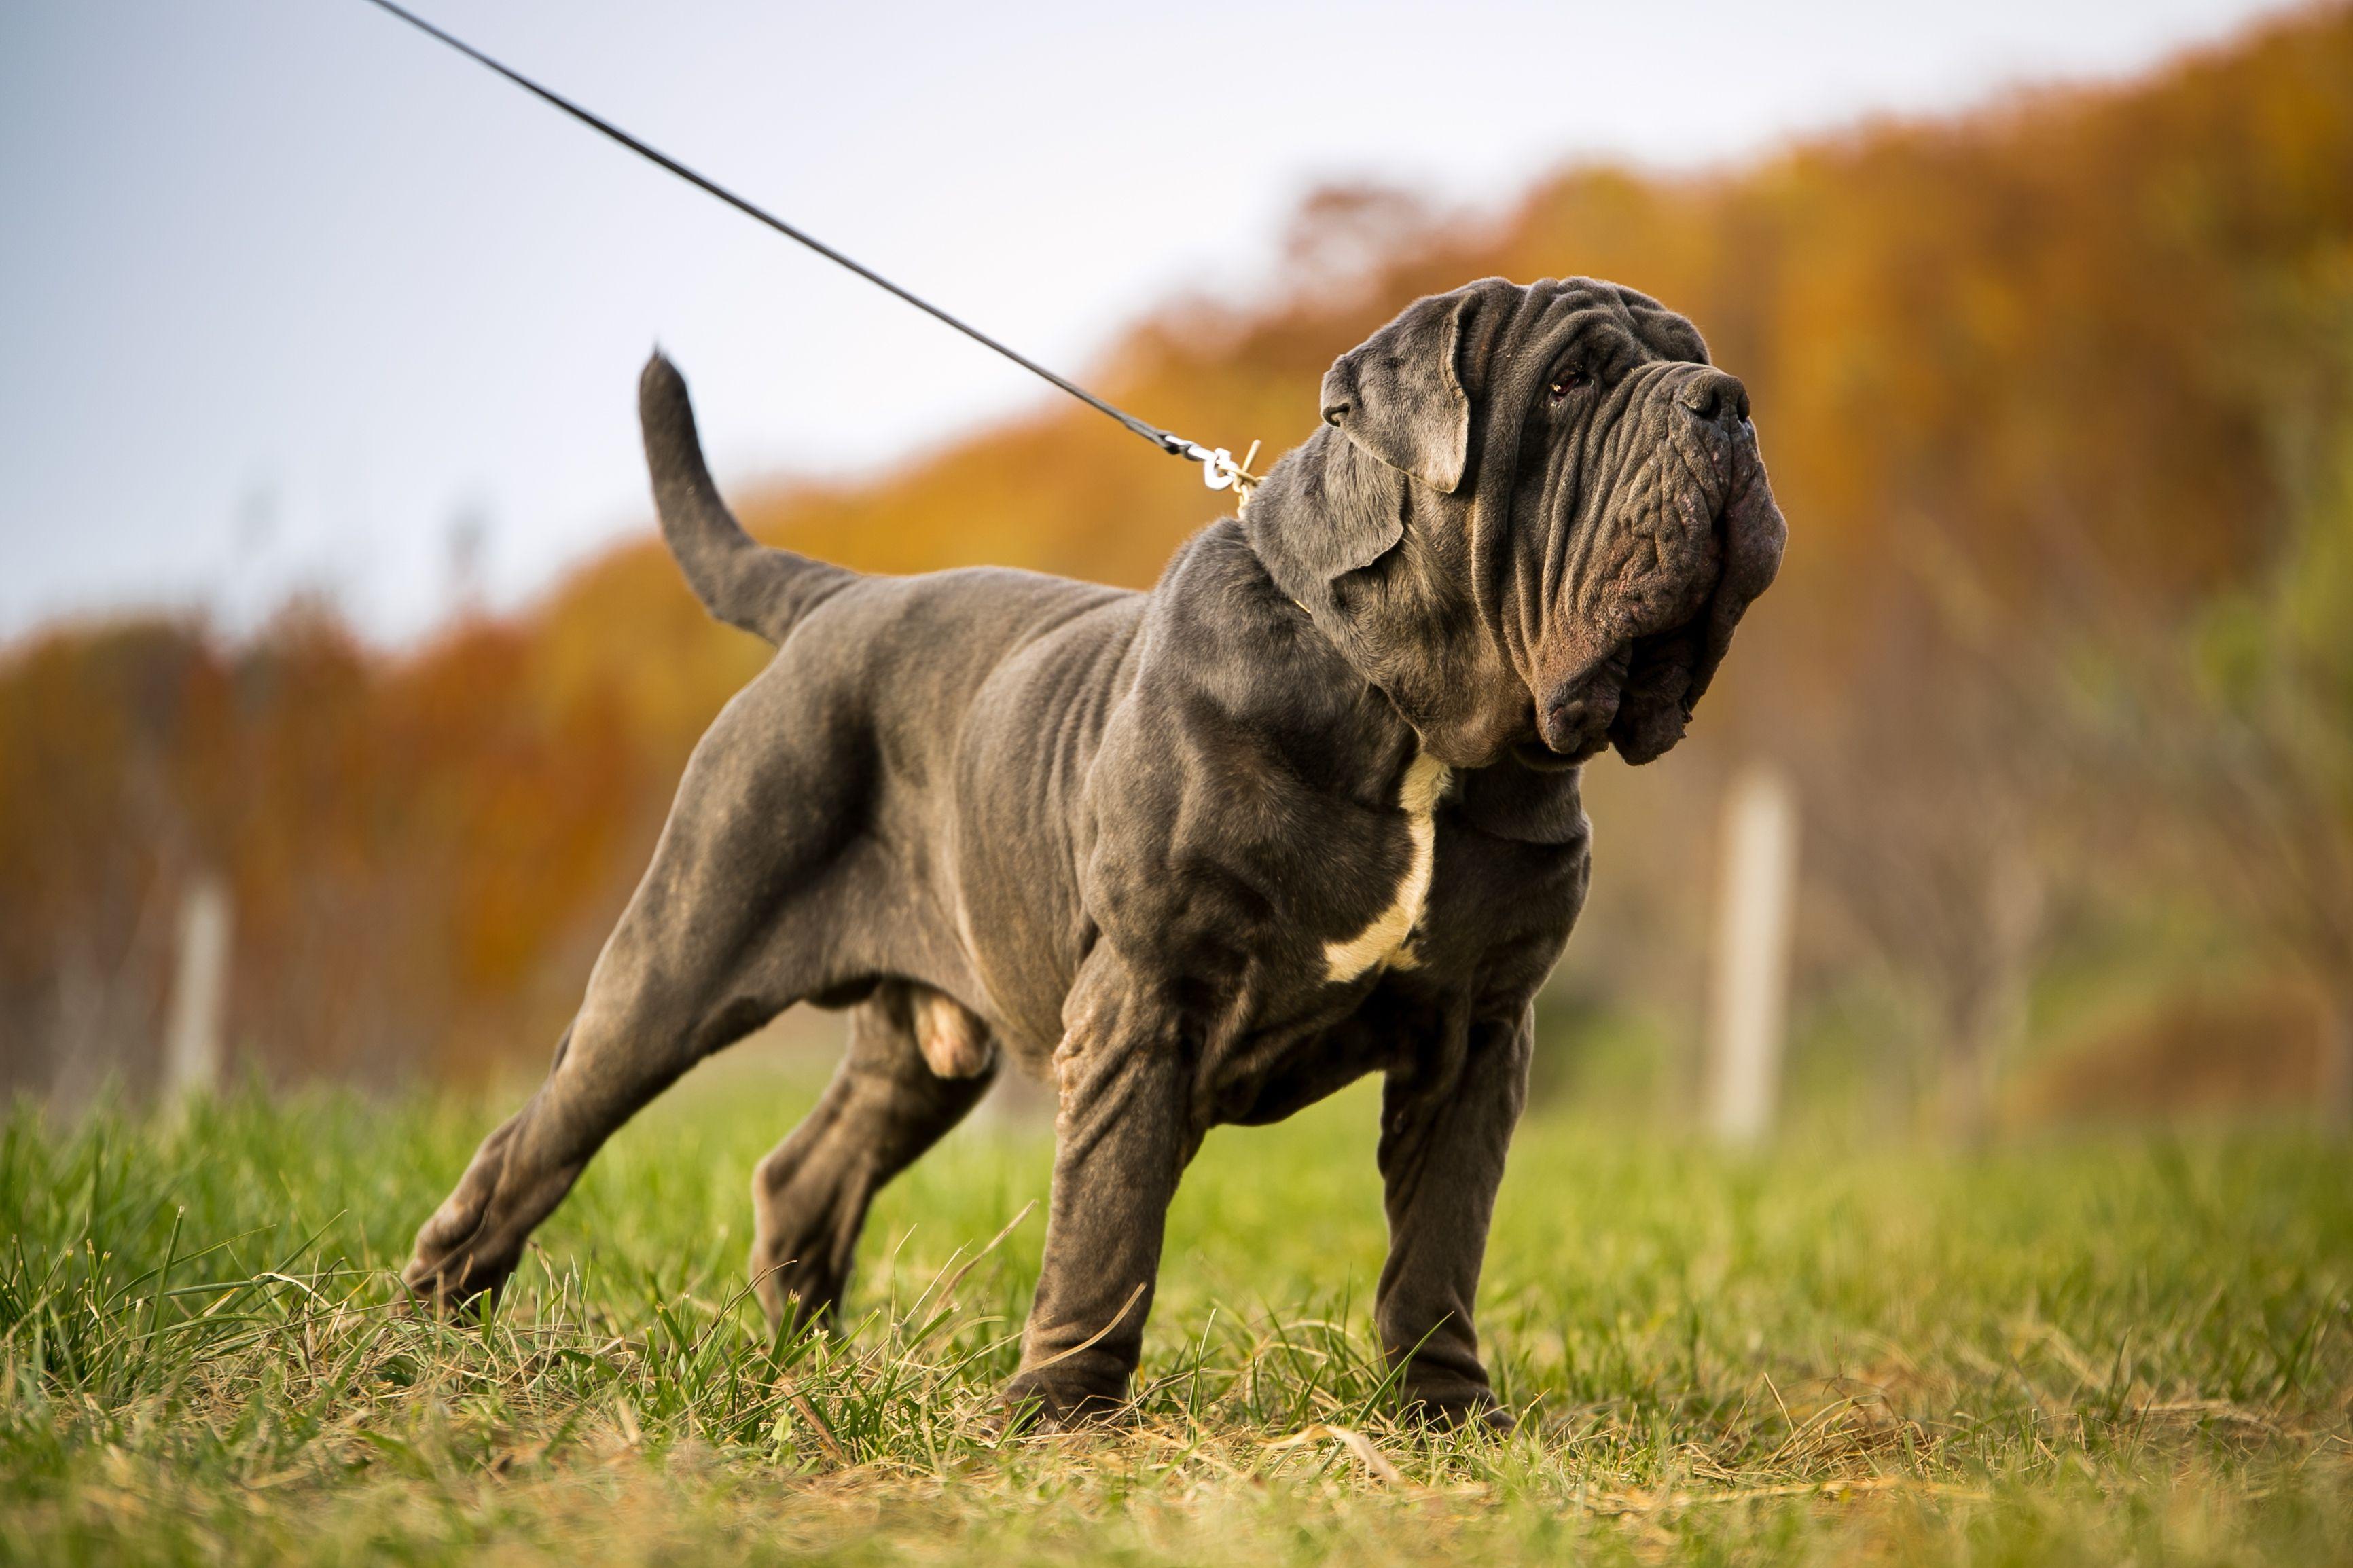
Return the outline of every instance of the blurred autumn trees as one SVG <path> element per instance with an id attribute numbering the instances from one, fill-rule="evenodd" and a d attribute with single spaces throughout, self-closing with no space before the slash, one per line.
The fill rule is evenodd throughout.
<path id="1" fill-rule="evenodd" d="M 1499 217 L 1465 223 L 1382 190 L 1328 191 L 1302 209 L 1284 281 L 1250 303 L 1181 302 L 1138 326 L 1092 378 L 1124 404 L 1171 426 L 1280 450 L 1311 428 L 1323 370 L 1409 298 L 1481 276 L 1603 275 L 1689 313 L 1751 390 L 1792 548 L 1686 747 L 1631 786 L 1613 762 L 1592 780 L 1602 871 L 1570 964 L 1625 1005 L 1689 991 L 1709 879 L 1713 783 L 1737 755 L 1778 756 L 1802 783 L 1808 807 L 1807 994 L 1823 1006 L 1860 987 L 1907 1001 L 1948 1117 L 1968 1127 L 1991 1116 L 1990 1073 L 2024 1030 L 2035 976 L 2142 940 L 2149 909 L 2184 907 L 2257 970 L 2305 987 L 2342 1043 L 2330 1090 L 2353 1117 L 2353 13 L 2307 11 L 2130 86 L 2027 94 L 1952 121 L 1874 124 L 1734 172 L 1680 179 L 1573 167 Z M 43 634 L 0 658 L 0 1085 L 65 1088 L 111 1070 L 138 1079 L 154 1051 L 173 899 L 201 868 L 228 877 L 239 911 L 231 1037 L 270 1072 L 468 1077 L 546 1050 L 645 856 L 687 748 L 765 650 L 704 619 L 647 532 L 508 623 L 471 618 L 410 653 L 361 648 L 319 609 L 297 606 L 243 645 L 180 621 L 75 626 Z M 736 499 L 755 532 L 876 572 L 990 561 L 1141 585 L 1215 506 L 1189 474 L 1084 410 L 1052 407 L 868 485 L 789 488 Z"/>
<path id="2" fill-rule="evenodd" d="M 419 1069 L 459 1066 L 565 1004 L 543 989 L 594 954 L 596 907 L 610 907 L 622 839 L 637 840 L 665 784 L 608 693 L 591 689 L 554 700 L 539 685 L 533 640 L 514 627 L 470 626 L 398 663 L 363 652 L 332 619 L 298 606 L 248 647 L 228 649 L 186 626 L 139 625 L 55 635 L 17 654 L 0 689 L 0 860 L 8 897 L 0 923 L 0 1008 L 11 1076 L 80 1089 L 109 1069 L 143 1079 L 158 1048 L 157 1011 L 180 886 L 209 868 L 228 878 L 237 915 L 232 1035 L 276 1065 L 384 1081 Z"/>

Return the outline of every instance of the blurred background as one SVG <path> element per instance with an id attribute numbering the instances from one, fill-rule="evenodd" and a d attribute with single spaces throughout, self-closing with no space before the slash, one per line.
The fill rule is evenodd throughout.
<path id="1" fill-rule="evenodd" d="M 1542 1006 L 1541 1092 L 1620 1113 L 1753 1133 L 1776 1121 L 1966 1142 L 2090 1121 L 2250 1118 L 2353 1128 L 2353 10 L 2204 0 L 2081 5 L 1685 6 L 1663 31 L 1643 6 L 1240 6 L 1172 14 L 911 8 L 860 16 L 446 0 L 429 15 L 1154 421 L 1236 449 L 1304 437 L 1327 363 L 1414 297 L 1482 276 L 1608 276 L 1687 312 L 1750 390 L 1791 546 L 1684 745 L 1652 767 L 1588 770 L 1598 849 L 1592 900 Z M 0 14 L 0 1089 L 67 1105 L 218 1077 L 476 1086 L 539 1069 L 649 848 L 688 749 L 765 649 L 707 621 L 655 542 L 633 427 L 635 370 L 658 338 L 691 375 L 722 483 L 761 536 L 875 572 L 993 562 L 1146 586 L 1179 540 L 1219 512 L 1191 470 L 359 4 L 31 5 Z"/>

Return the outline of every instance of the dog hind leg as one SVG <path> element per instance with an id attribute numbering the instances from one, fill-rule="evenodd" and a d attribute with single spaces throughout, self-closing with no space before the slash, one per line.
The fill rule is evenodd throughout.
<path id="1" fill-rule="evenodd" d="M 695 750 L 649 868 L 593 970 L 584 1000 L 544 1081 L 517 1113 L 485 1140 L 453 1192 L 421 1228 L 403 1279 L 415 1294 L 444 1305 L 461 1304 L 504 1283 L 531 1233 L 562 1200 L 596 1150 L 638 1110 L 698 1061 L 750 1032 L 800 998 L 835 982 L 845 931 L 845 885 L 871 882 L 876 872 L 859 859 L 860 802 L 871 791 L 869 776 L 839 761 L 855 754 L 855 713 L 828 700 L 825 685 L 782 658 L 732 702 Z"/>
<path id="2" fill-rule="evenodd" d="M 754 1283 L 773 1326 L 792 1328 L 838 1311 L 856 1244 L 873 1194 L 957 1124 L 986 1093 L 997 1067 L 984 1025 L 951 999 L 925 987 L 892 981 L 850 1011 L 848 1050 L 829 1087 L 807 1119 L 759 1164 L 752 1183 L 756 1230 L 750 1260 Z"/>

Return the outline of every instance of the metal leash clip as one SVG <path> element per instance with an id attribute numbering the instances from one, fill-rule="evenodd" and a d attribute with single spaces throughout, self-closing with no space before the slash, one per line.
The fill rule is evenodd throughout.
<path id="1" fill-rule="evenodd" d="M 1208 448 L 1189 443 L 1181 454 L 1202 465 L 1204 485 L 1213 490 L 1233 489 L 1237 496 L 1237 510 L 1247 506 L 1249 494 L 1263 478 L 1251 472 L 1249 468 L 1258 453 L 1260 443 L 1254 440 L 1241 460 L 1238 464 L 1227 448 Z"/>

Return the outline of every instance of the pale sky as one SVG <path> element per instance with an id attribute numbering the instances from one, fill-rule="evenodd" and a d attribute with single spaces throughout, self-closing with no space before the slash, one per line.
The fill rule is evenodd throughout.
<path id="1" fill-rule="evenodd" d="M 480 533 L 480 578 L 492 604 L 512 606 L 649 517 L 633 417 L 636 369 L 658 340 L 687 370 L 721 481 L 786 472 L 857 472 L 1055 395 L 965 341 L 657 171 L 359 0 L 0 0 L 0 639 L 57 617 L 132 607 L 198 607 L 241 629 L 295 591 L 327 593 L 375 637 L 411 639 L 450 612 L 455 534 Z M 2242 0 L 1831 0 L 1206 5 L 727 5 L 712 0 L 411 0 L 413 7 L 1052 365 L 1080 374 L 1134 316 L 1182 289 L 1243 295 L 1267 276 L 1286 213 L 1315 184 L 1364 177 L 1409 185 L 1445 205 L 1492 210 L 1551 166 L 1594 155 L 1675 168 L 1739 160 L 1866 114 L 1965 108 L 2008 85 L 2127 74 L 2278 7 Z"/>

